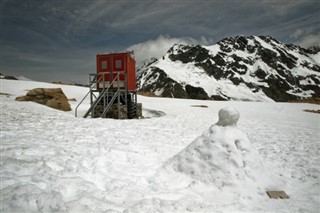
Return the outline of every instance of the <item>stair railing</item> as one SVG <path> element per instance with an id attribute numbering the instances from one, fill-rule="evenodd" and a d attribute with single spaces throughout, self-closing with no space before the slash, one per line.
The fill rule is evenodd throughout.
<path id="1" fill-rule="evenodd" d="M 116 94 L 119 90 L 120 92 L 120 74 L 124 74 L 121 72 L 117 72 L 116 76 L 115 77 L 108 86 L 109 87 L 104 88 L 103 90 L 97 98 L 91 105 L 89 109 L 85 114 L 83 117 L 86 118 L 90 113 L 91 112 L 93 117 L 93 112 L 95 108 L 101 100 L 109 91 L 110 88 L 113 87 L 115 82 L 118 82 L 117 87 L 117 89 Z M 109 102 L 111 103 L 115 100 L 111 101 Z"/>
<path id="2" fill-rule="evenodd" d="M 97 83 L 99 83 L 103 77 L 105 75 L 101 75 L 98 79 L 97 81 L 94 81 L 95 78 L 96 80 L 97 76 L 96 74 L 90 86 L 90 88 L 88 92 L 84 97 L 79 103 L 75 109 L 75 117 L 77 117 L 77 112 L 78 108 L 86 98 L 92 91 L 93 88 L 96 87 Z M 89 81 L 91 82 L 91 80 Z"/>
<path id="3" fill-rule="evenodd" d="M 117 90 L 115 94 L 114 94 L 112 98 L 108 104 L 105 108 L 103 112 L 100 117 L 102 118 L 105 117 L 110 108 L 115 100 L 119 95 L 120 94 L 120 90 Z"/>

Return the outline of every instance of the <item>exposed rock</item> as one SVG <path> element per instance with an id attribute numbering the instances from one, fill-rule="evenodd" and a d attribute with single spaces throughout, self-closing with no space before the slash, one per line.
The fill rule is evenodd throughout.
<path id="1" fill-rule="evenodd" d="M 128 109 L 129 107 L 131 111 L 133 109 L 131 107 L 121 104 L 119 106 L 119 112 L 118 110 L 118 106 L 117 104 L 113 104 L 110 108 L 106 114 L 106 118 L 121 119 L 127 119 L 138 118 L 142 117 L 142 105 L 141 103 L 137 103 L 137 104 L 134 108 L 134 112 L 130 112 Z M 100 104 L 95 108 L 94 117 L 96 118 L 100 117 L 102 114 L 104 110 L 104 106 L 101 104 Z"/>
<path id="2" fill-rule="evenodd" d="M 188 95 L 188 98 L 194 99 L 198 99 L 203 100 L 209 99 L 208 95 L 207 94 L 204 90 L 203 88 L 199 87 L 194 87 L 190 85 L 186 85 L 185 88 L 186 91 Z"/>
<path id="3" fill-rule="evenodd" d="M 320 109 L 316 110 L 312 110 L 306 109 L 303 111 L 308 112 L 320 114 Z"/>
<path id="4" fill-rule="evenodd" d="M 1 95 L 9 97 L 11 96 L 11 94 L 5 93 L 0 92 L 0 96 Z"/>
<path id="5" fill-rule="evenodd" d="M 142 111 L 142 103 L 137 103 L 136 110 L 136 116 L 134 117 L 138 118 L 141 118 L 143 116 Z"/>
<path id="6" fill-rule="evenodd" d="M 182 86 L 172 79 L 162 70 L 158 68 L 154 67 L 151 68 L 153 74 L 149 75 L 148 76 L 145 80 L 146 81 L 154 82 L 153 84 L 149 84 L 140 89 L 141 92 L 151 92 L 155 94 L 158 94 L 157 89 L 159 88 L 163 88 L 163 90 L 161 94 L 162 97 L 179 98 L 188 98 L 187 92 L 184 90 Z M 143 77 L 147 74 L 145 73 L 144 72 L 142 77 Z"/>
<path id="7" fill-rule="evenodd" d="M 37 88 L 29 91 L 26 95 L 27 96 L 21 96 L 16 98 L 17 101 L 30 101 L 45 105 L 52 108 L 64 111 L 70 111 L 71 109 L 70 105 L 67 98 L 63 92 L 61 88 Z"/>
<path id="8" fill-rule="evenodd" d="M 128 119 L 128 111 L 127 106 L 123 105 L 120 105 L 119 112 L 119 118 L 118 115 L 118 109 L 117 104 L 113 104 L 115 105 L 112 105 L 108 112 L 106 116 L 107 118 L 124 119 Z"/>

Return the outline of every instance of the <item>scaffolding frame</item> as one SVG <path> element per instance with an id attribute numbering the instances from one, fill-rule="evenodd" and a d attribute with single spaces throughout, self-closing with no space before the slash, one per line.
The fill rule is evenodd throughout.
<path id="1" fill-rule="evenodd" d="M 105 118 L 112 105 L 117 104 L 118 118 L 120 120 L 120 113 L 121 101 L 127 108 L 128 113 L 130 110 L 128 107 L 130 103 L 134 102 L 134 106 L 137 106 L 137 94 L 136 90 L 127 90 L 127 74 L 124 70 L 123 72 L 101 72 L 97 74 L 89 74 L 89 81 L 90 85 L 88 93 L 84 97 L 77 106 L 75 110 L 75 116 L 77 117 L 79 107 L 87 97 L 90 94 L 90 106 L 86 113 L 85 113 L 83 117 L 86 118 L 89 116 L 92 118 L 98 117 L 94 114 L 96 114 L 96 110 L 98 105 L 103 106 L 103 111 L 99 117 Z M 104 79 L 109 79 L 112 81 L 107 81 Z M 130 99 L 127 98 L 130 97 Z"/>

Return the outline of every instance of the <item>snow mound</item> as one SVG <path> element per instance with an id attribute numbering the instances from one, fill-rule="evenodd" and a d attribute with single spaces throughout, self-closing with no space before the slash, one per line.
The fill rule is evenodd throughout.
<path id="1" fill-rule="evenodd" d="M 237 121 L 239 120 L 240 114 L 234 107 L 222 108 L 219 112 L 219 121 L 213 125 L 182 151 L 167 161 L 155 179 L 157 183 L 166 184 L 166 180 L 170 181 L 169 185 L 180 188 L 194 186 L 199 184 L 208 188 L 215 188 L 220 191 L 231 192 L 241 197 L 241 195 L 248 196 L 248 194 L 259 196 L 265 196 L 265 190 L 278 189 L 282 181 L 268 172 L 263 163 L 257 151 L 254 149 L 245 133 L 244 133 L 236 127 Z M 174 178 L 176 181 L 171 182 Z"/>
<path id="2" fill-rule="evenodd" d="M 240 115 L 238 111 L 235 108 L 231 107 L 224 107 L 226 108 L 222 108 L 219 112 L 219 120 L 217 124 L 219 126 L 235 126 L 237 123 L 240 117 Z"/>

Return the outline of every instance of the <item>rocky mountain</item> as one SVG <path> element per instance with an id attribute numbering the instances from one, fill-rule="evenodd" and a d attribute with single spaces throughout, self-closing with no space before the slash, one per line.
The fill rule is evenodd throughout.
<path id="1" fill-rule="evenodd" d="M 13 80 L 18 80 L 16 77 L 12 76 L 4 75 L 1 73 L 0 74 L 0 79 L 4 79 Z"/>
<path id="2" fill-rule="evenodd" d="M 320 97 L 320 48 L 305 49 L 295 45 L 289 44 L 284 44 L 271 37 L 265 36 L 239 36 L 232 38 L 226 38 L 211 46 L 189 45 L 177 44 L 171 47 L 163 57 L 158 59 L 151 59 L 141 66 L 138 70 L 138 90 L 145 92 L 152 92 L 159 96 L 165 97 L 222 100 L 265 101 L 285 101 L 296 100 L 304 98 L 315 98 Z"/>

